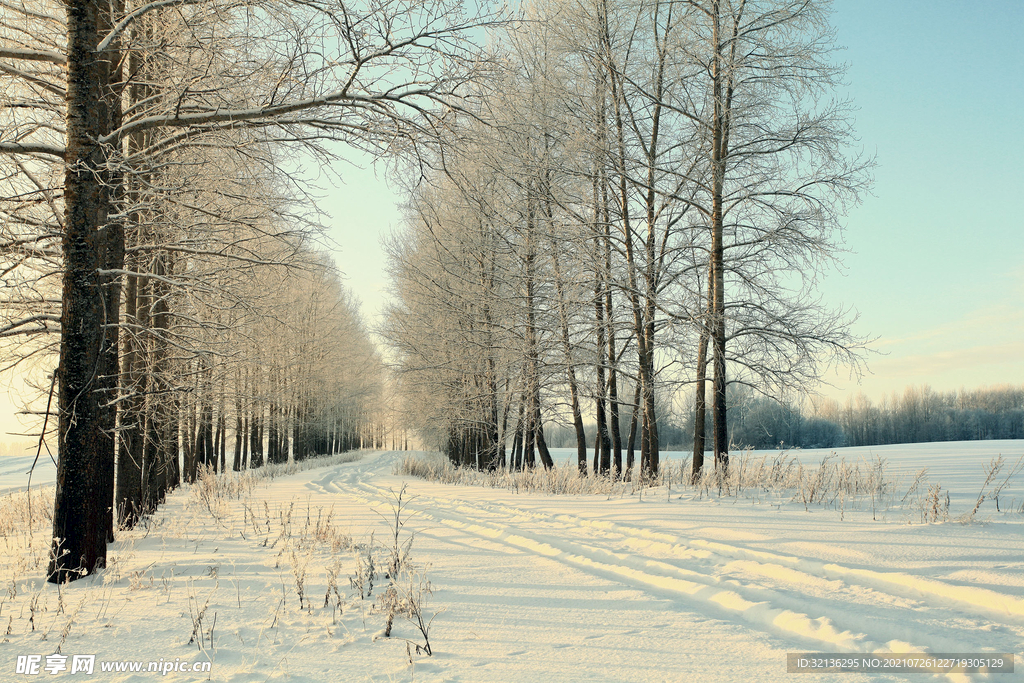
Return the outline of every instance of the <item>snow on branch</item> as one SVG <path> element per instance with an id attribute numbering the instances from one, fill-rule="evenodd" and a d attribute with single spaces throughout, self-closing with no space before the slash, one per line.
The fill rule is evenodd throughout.
<path id="1" fill-rule="evenodd" d="M 65 148 L 43 143 L 0 142 L 0 152 L 10 154 L 26 154 L 35 155 L 39 154 L 51 156 L 63 160 L 65 156 Z"/>
<path id="2" fill-rule="evenodd" d="M 44 50 L 33 50 L 18 48 L 10 48 L 0 47 L 0 58 L 7 59 L 47 62 L 61 66 L 66 66 L 66 57 L 60 53 Z"/>

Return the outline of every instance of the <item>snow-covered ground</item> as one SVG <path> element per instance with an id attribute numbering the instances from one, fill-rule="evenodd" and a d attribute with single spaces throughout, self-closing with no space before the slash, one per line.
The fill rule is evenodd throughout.
<path id="1" fill-rule="evenodd" d="M 37 461 L 34 456 L 13 455 L 0 457 L 0 496 L 6 495 L 20 489 L 24 489 L 29 483 L 29 472 L 32 471 L 31 482 L 32 486 L 53 484 L 56 476 L 56 464 L 44 450 Z M 37 463 L 33 471 L 33 462 Z"/>
<path id="2" fill-rule="evenodd" d="M 404 453 L 384 452 L 247 486 L 226 497 L 197 486 L 174 494 L 147 528 L 119 534 L 109 570 L 58 590 L 43 583 L 45 527 L 29 542 L 26 530 L 6 531 L 0 604 L 0 680 L 16 680 L 17 655 L 52 654 L 96 654 L 95 680 L 149 681 L 160 673 L 100 673 L 100 661 L 211 662 L 209 673 L 169 673 L 176 680 L 275 681 L 777 681 L 786 677 L 786 652 L 1016 652 L 1018 667 L 1024 650 L 1024 514 L 1007 511 L 1021 506 L 1023 477 L 1002 492 L 1002 513 L 986 500 L 973 523 L 920 524 L 919 514 L 895 508 L 874 516 L 866 503 L 843 511 L 742 495 L 721 496 L 684 490 L 648 489 L 641 495 L 554 496 L 480 487 L 443 485 L 392 475 Z M 407 483 L 401 538 L 413 537 L 411 560 L 433 587 L 422 612 L 435 616 L 430 632 L 433 657 L 406 651 L 406 642 L 423 643 L 414 625 L 399 616 L 392 639 L 378 639 L 384 616 L 372 604 L 388 580 L 378 575 L 373 597 L 361 601 L 350 578 L 366 572 L 366 544 L 386 545 L 396 492 Z M 986 462 L 999 453 L 1013 464 L 1024 450 L 1024 442 L 976 442 L 845 449 L 847 459 L 887 457 L 894 474 L 930 467 L 930 481 L 952 491 L 951 517 L 973 509 Z M 931 679 L 928 675 L 804 674 L 799 680 L 883 681 Z M 822 455 L 805 450 L 799 458 L 811 465 Z M 64 671 L 48 678 L 90 678 Z M 1018 674 L 989 676 L 995 680 L 1017 680 Z M 188 644 L 194 630 L 204 642 Z"/>

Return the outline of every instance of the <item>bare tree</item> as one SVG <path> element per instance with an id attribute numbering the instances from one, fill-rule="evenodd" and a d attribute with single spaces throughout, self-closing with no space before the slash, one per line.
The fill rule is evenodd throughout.
<path id="1" fill-rule="evenodd" d="M 685 83 L 686 97 L 670 104 L 690 119 L 699 135 L 698 162 L 689 178 L 697 189 L 691 201 L 708 225 L 708 259 L 711 280 L 707 316 L 699 316 L 713 350 L 713 433 L 716 466 L 728 466 L 727 388 L 727 340 L 747 345 L 731 357 L 752 372 L 750 380 L 779 386 L 817 376 L 817 360 L 823 352 L 855 361 L 860 341 L 849 332 L 849 318 L 828 311 L 807 295 L 790 296 L 780 273 L 806 273 L 808 280 L 837 254 L 835 238 L 841 216 L 867 182 L 866 171 L 871 164 L 848 152 L 853 141 L 848 104 L 831 99 L 843 69 L 829 60 L 835 48 L 825 2 L 781 0 L 692 0 L 684 51 L 689 71 Z M 695 477 L 700 468 L 694 457 Z"/>
<path id="2" fill-rule="evenodd" d="M 431 191 L 416 190 L 407 246 L 395 251 L 398 305 L 392 329 L 411 386 L 447 385 L 445 400 L 468 407 L 474 395 L 503 396 L 502 411 L 471 411 L 447 423 L 497 424 L 499 448 L 511 434 L 513 464 L 530 456 L 541 403 L 552 415 L 568 415 L 577 436 L 577 466 L 586 470 L 584 416 L 597 419 L 594 471 L 622 471 L 619 406 L 632 406 L 625 469 L 632 468 L 634 442 L 639 434 L 642 476 L 659 471 L 658 399 L 689 383 L 695 384 L 694 477 L 703 468 L 705 387 L 710 376 L 716 464 L 724 469 L 728 459 L 727 385 L 741 383 L 768 394 L 812 384 L 830 361 L 858 361 L 862 340 L 851 333 L 848 313 L 830 309 L 813 294 L 814 277 L 837 257 L 840 219 L 868 181 L 869 162 L 850 152 L 853 139 L 847 103 L 830 101 L 842 70 L 829 62 L 832 44 L 824 9 L 818 2 L 777 0 L 596 2 L 530 4 L 525 24 L 496 48 L 507 69 L 495 89 L 481 92 L 472 124 L 454 116 L 439 174 L 425 173 Z M 467 349 L 503 344 L 504 392 L 483 388 L 486 372 L 463 356 Z M 508 322 L 496 336 L 493 321 L 481 325 L 481 302 L 496 293 Z M 497 247 L 502 260 L 491 262 L 489 280 L 476 277 L 489 252 Z M 444 308 L 444 325 L 426 320 L 432 305 Z M 445 340 L 438 348 L 422 341 L 425 328 Z M 635 396 L 631 403 L 618 397 L 620 379 Z M 443 394 L 423 391 L 423 405 Z M 583 408 L 585 397 L 594 399 L 592 413 Z M 539 259 L 539 244 L 551 253 Z"/>

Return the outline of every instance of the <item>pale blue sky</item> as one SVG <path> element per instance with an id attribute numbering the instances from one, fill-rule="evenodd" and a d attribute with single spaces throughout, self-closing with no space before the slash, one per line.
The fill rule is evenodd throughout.
<path id="1" fill-rule="evenodd" d="M 858 108 L 857 129 L 866 150 L 877 155 L 874 192 L 847 217 L 845 273 L 827 276 L 821 288 L 827 302 L 855 306 L 862 314 L 855 328 L 862 334 L 880 338 L 874 347 L 885 354 L 868 359 L 872 372 L 857 385 L 841 374 L 831 379 L 838 387 L 822 391 L 840 399 L 859 390 L 873 399 L 909 384 L 928 384 L 939 390 L 1024 381 L 1024 231 L 1017 200 L 1024 189 L 1024 55 L 1019 35 L 1024 24 L 1024 0 L 837 0 L 833 22 L 849 68 L 850 94 Z M 345 185 L 330 191 L 322 207 L 330 214 L 336 259 L 371 322 L 383 305 L 386 282 L 380 236 L 401 222 L 396 197 L 373 169 L 342 168 Z M 4 433 L 14 428 L 5 392 L 0 392 L 0 427 Z"/>
<path id="2" fill-rule="evenodd" d="M 968 2 L 945 0 L 839 0 L 833 21 L 849 67 L 850 94 L 859 108 L 856 126 L 866 149 L 878 155 L 874 192 L 848 218 L 846 274 L 827 279 L 823 291 L 828 300 L 855 305 L 861 313 L 858 330 L 879 337 L 877 348 L 890 354 L 869 361 L 874 374 L 864 379 L 861 389 L 872 399 L 910 383 L 928 383 L 938 390 L 1024 380 L 1024 226 L 1016 199 L 1024 188 L 1024 54 L 1019 35 L 1024 22 L 1024 3 L 1017 0 L 980 0 Z"/>

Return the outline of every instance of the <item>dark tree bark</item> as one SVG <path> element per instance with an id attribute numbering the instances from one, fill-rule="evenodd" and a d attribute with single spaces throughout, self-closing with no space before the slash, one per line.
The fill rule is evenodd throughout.
<path id="1" fill-rule="evenodd" d="M 169 489 L 178 488 L 182 482 L 181 463 L 180 459 L 182 450 L 181 435 L 177 419 L 177 415 L 180 410 L 180 398 L 175 396 L 168 401 L 166 409 L 166 428 L 168 435 L 169 451 L 169 467 L 167 483 Z"/>
<path id="2" fill-rule="evenodd" d="M 622 440 L 620 432 L 620 404 L 618 396 L 616 364 L 617 360 L 614 330 L 611 315 L 611 291 L 609 287 L 606 293 L 606 315 L 608 331 L 607 335 L 608 349 L 608 387 L 609 409 L 608 421 L 610 429 L 612 452 L 612 467 L 616 477 L 621 477 L 623 471 L 622 448 Z"/>
<path id="3" fill-rule="evenodd" d="M 250 430 L 250 418 L 248 414 L 245 414 L 242 421 L 241 442 L 242 442 L 241 469 L 249 469 L 251 466 L 249 458 Z"/>
<path id="4" fill-rule="evenodd" d="M 708 326 L 709 322 L 712 318 L 712 302 L 714 279 L 709 271 L 708 284 L 707 309 L 705 317 L 702 321 L 698 344 L 698 350 L 696 368 L 694 426 L 691 481 L 695 484 L 699 481 L 702 473 L 706 443 L 706 382 L 707 356 L 710 333 Z"/>
<path id="5" fill-rule="evenodd" d="M 235 416 L 234 439 L 234 446 L 232 464 L 232 470 L 236 472 L 241 471 L 243 467 L 243 443 L 245 440 L 245 432 L 243 423 L 242 384 L 242 374 L 240 369 L 236 371 L 235 383 L 236 389 L 236 395 L 234 403 Z"/>
<path id="6" fill-rule="evenodd" d="M 254 405 L 251 410 L 250 417 L 250 468 L 255 468 L 263 466 L 262 447 L 262 419 L 258 407 Z"/>
<path id="7" fill-rule="evenodd" d="M 142 394 L 141 352 L 136 328 L 125 340 L 125 351 L 123 361 L 125 384 L 121 407 L 120 439 L 117 457 L 116 496 L 116 507 L 119 525 L 125 528 L 133 527 L 142 513 L 143 435 L 142 423 L 144 412 L 144 398 Z M 138 277 L 131 276 L 126 279 L 125 296 L 125 321 L 131 326 L 137 319 L 137 299 Z"/>
<path id="8" fill-rule="evenodd" d="M 195 411 L 190 404 L 183 401 L 178 407 L 178 417 L 180 425 L 180 431 L 184 452 L 183 477 L 186 482 L 191 482 L 195 480 L 197 465 L 197 454 L 195 448 Z"/>
<path id="9" fill-rule="evenodd" d="M 536 463 L 536 458 L 534 450 L 536 434 L 536 426 L 534 420 L 534 414 L 531 408 L 526 411 L 523 438 L 522 469 L 532 469 Z M 523 399 L 524 405 L 528 400 L 528 396 L 524 395 Z"/>
<path id="10" fill-rule="evenodd" d="M 499 433 L 498 442 L 497 459 L 494 466 L 495 469 L 504 468 L 508 466 L 507 462 L 506 441 L 507 439 L 508 419 L 511 408 L 511 401 L 505 401 L 505 406 L 502 415 L 501 427 Z M 408 436 L 405 432 L 405 450 L 408 450 Z"/>
<path id="11" fill-rule="evenodd" d="M 626 478 L 630 478 L 635 465 L 635 445 L 638 427 L 638 417 L 640 410 L 641 389 L 639 383 L 636 383 L 634 392 L 633 405 L 627 443 Z"/>
<path id="12" fill-rule="evenodd" d="M 713 88 L 714 114 L 712 136 L 712 198 L 711 229 L 712 233 L 711 264 L 714 294 L 712 300 L 711 338 L 714 353 L 713 414 L 714 452 L 716 470 L 720 469 L 723 474 L 727 471 L 729 459 L 726 388 L 726 356 L 724 257 L 724 215 L 723 198 L 731 119 L 732 80 L 730 75 L 725 73 L 723 67 L 726 58 L 721 37 L 719 9 L 716 3 L 711 18 L 712 22 L 714 51 L 711 73 Z M 736 21 L 730 43 L 734 52 L 736 41 Z"/>
<path id="13" fill-rule="evenodd" d="M 558 253 L 559 246 L 553 239 L 550 245 L 556 292 L 557 296 L 561 335 L 566 364 L 567 379 L 569 384 L 571 407 L 577 447 L 577 466 L 581 474 L 587 475 L 587 454 L 586 437 L 582 418 L 577 380 L 570 336 L 568 314 L 565 298 L 564 285 Z"/>
<path id="14" fill-rule="evenodd" d="M 554 467 L 553 459 L 546 443 L 541 414 L 539 395 L 534 397 L 534 426 L 536 434 L 535 439 L 541 464 L 546 469 L 550 469 Z"/>
<path id="15" fill-rule="evenodd" d="M 226 472 L 226 434 L 227 430 L 225 394 L 223 384 L 220 389 L 220 394 L 217 421 L 217 435 L 216 437 L 219 459 L 218 472 Z"/>
<path id="16" fill-rule="evenodd" d="M 521 471 L 523 467 L 524 421 L 524 406 L 522 401 L 519 402 L 519 413 L 514 434 L 511 458 L 511 468 L 516 471 Z"/>
<path id="17" fill-rule="evenodd" d="M 96 49 L 111 24 L 109 12 L 118 10 L 115 4 L 70 0 L 66 3 L 67 21 L 66 169 L 64 186 L 65 222 L 62 243 L 65 262 L 63 281 L 58 403 L 60 456 L 58 464 L 53 522 L 53 545 L 47 575 L 49 582 L 73 580 L 106 566 L 106 543 L 113 538 L 115 410 L 108 405 L 116 396 L 118 370 L 117 323 L 120 304 L 120 288 L 117 278 L 101 275 L 101 270 L 122 270 L 124 257 L 123 225 L 110 219 L 114 203 L 112 166 L 107 163 L 111 152 L 98 141 L 120 123 L 120 98 L 116 88 L 119 45 L 115 43 L 102 55 Z"/>
<path id="18" fill-rule="evenodd" d="M 595 290 L 595 322 L 597 333 L 597 344 L 598 354 L 596 370 L 597 379 L 595 412 L 596 418 L 595 450 L 594 457 L 594 474 L 607 474 L 610 467 L 610 442 L 608 433 L 606 407 L 607 389 L 604 362 L 606 351 L 605 331 L 603 286 L 599 283 Z"/>
<path id="19" fill-rule="evenodd" d="M 212 396 L 208 394 L 203 404 L 202 422 L 203 426 L 203 444 L 205 455 L 205 464 L 216 473 L 218 462 L 216 448 L 214 414 L 214 410 L 212 400 Z"/>
<path id="20" fill-rule="evenodd" d="M 618 357 L 616 347 L 612 284 L 613 278 L 612 270 L 611 219 L 609 213 L 608 187 L 605 178 L 604 166 L 602 166 L 599 175 L 601 191 L 600 211 L 603 225 L 603 233 L 600 240 L 603 247 L 603 271 L 601 275 L 605 298 L 603 311 L 605 322 L 607 343 L 609 412 L 608 416 L 613 454 L 613 466 L 618 477 L 623 476 L 622 445 L 619 422 L 620 408 L 617 380 Z M 604 105 L 602 97 L 601 115 L 604 120 Z M 604 142 L 603 122 L 602 125 L 602 145 Z"/>

